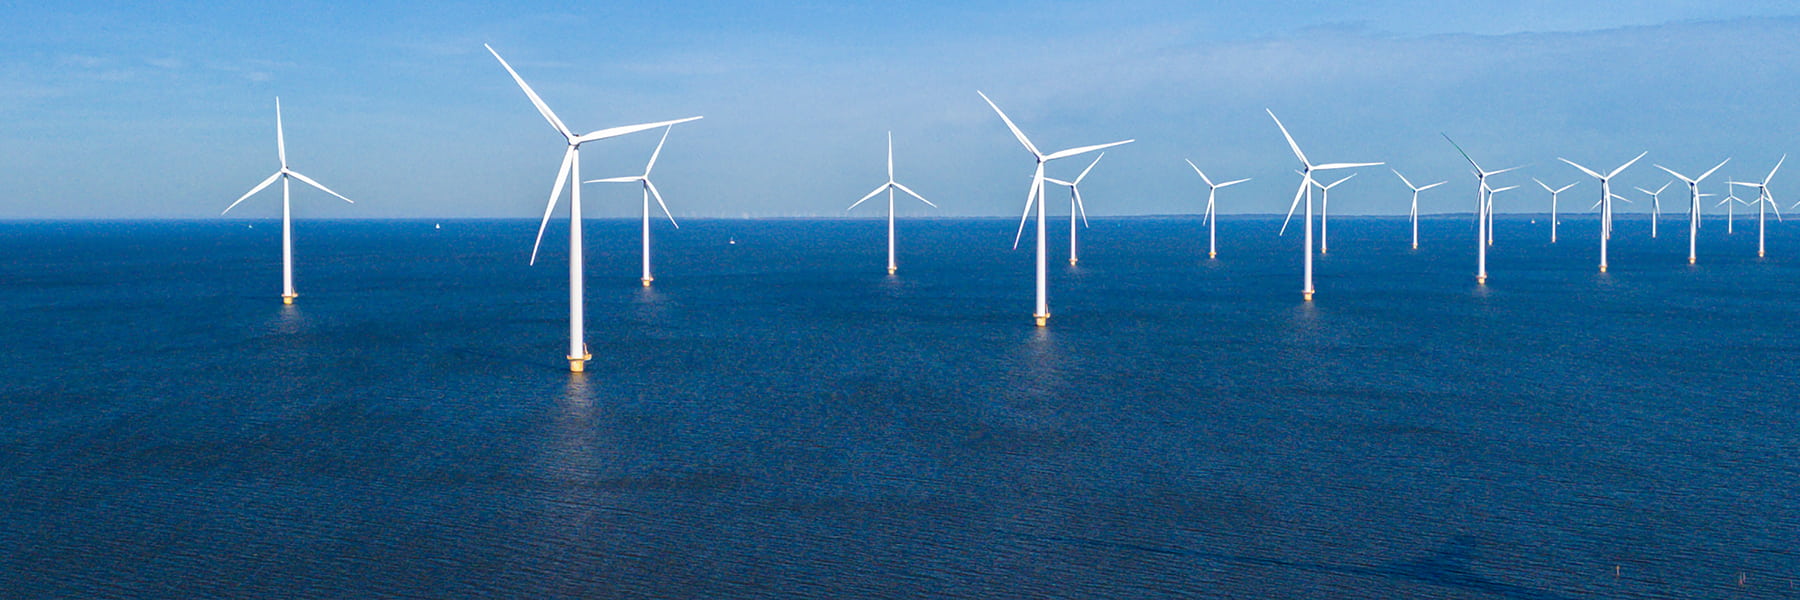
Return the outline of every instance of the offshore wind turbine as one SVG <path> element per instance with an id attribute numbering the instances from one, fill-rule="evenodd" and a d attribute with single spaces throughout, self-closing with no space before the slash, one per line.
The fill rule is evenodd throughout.
<path id="1" fill-rule="evenodd" d="M 1559 188 L 1553 188 L 1539 180 L 1533 178 L 1541 187 L 1552 194 L 1551 239 L 1551 243 L 1557 243 L 1558 213 L 1558 197 L 1560 193 L 1573 187 L 1579 183 L 1579 181 Z"/>
<path id="2" fill-rule="evenodd" d="M 1490 188 L 1485 180 L 1489 177 L 1521 168 L 1517 166 L 1493 171 L 1486 171 L 1477 163 L 1452 139 L 1441 133 L 1444 138 L 1471 164 L 1478 181 L 1477 226 L 1477 238 L 1478 254 L 1477 277 L 1478 285 L 1484 285 L 1487 277 L 1486 262 L 1486 249 L 1490 245 L 1491 199 L 1489 195 Z"/>
<path id="3" fill-rule="evenodd" d="M 1072 181 L 1066 181 L 1046 177 L 1045 181 L 1068 187 L 1071 191 L 1070 236 L 1070 255 L 1069 262 L 1072 267 L 1078 263 L 1076 239 L 1076 217 L 1078 212 L 1080 217 L 1082 226 L 1087 226 L 1087 219 L 1085 215 L 1085 208 L 1079 193 L 1078 185 L 1104 156 L 1104 151 Z"/>
<path id="4" fill-rule="evenodd" d="M 1186 161 L 1190 165 L 1209 187 L 1209 193 L 1203 221 L 1209 228 L 1209 258 L 1216 258 L 1216 212 L 1215 205 L 1216 191 L 1221 188 L 1249 181 L 1250 178 L 1241 179 L 1214 184 L 1207 175 L 1191 162 L 1191 159 Z"/>
<path id="5" fill-rule="evenodd" d="M 283 289 L 282 300 L 284 304 L 292 304 L 297 295 L 294 290 L 292 272 L 291 214 L 290 189 L 289 178 L 297 179 L 331 195 L 350 203 L 354 202 L 304 175 L 289 168 L 287 164 L 279 98 L 277 96 L 276 104 L 278 158 L 281 164 L 279 170 L 246 193 L 221 212 L 222 216 L 236 206 L 273 183 L 279 178 L 282 183 L 282 237 Z"/>
<path id="6" fill-rule="evenodd" d="M 1636 187 L 1637 190 L 1652 197 L 1652 238 L 1658 238 L 1658 223 L 1660 219 L 1660 194 L 1668 188 L 1674 182 L 1667 182 L 1661 187 L 1654 191 L 1648 190 L 1641 187 Z"/>
<path id="7" fill-rule="evenodd" d="M 894 190 L 898 189 L 934 208 L 938 207 L 901 183 L 896 182 L 894 174 L 892 138 L 891 130 L 888 134 L 888 181 L 877 187 L 869 193 L 848 207 L 846 211 L 852 210 L 857 206 L 886 190 L 888 197 L 887 224 L 888 242 L 888 255 L 887 271 L 891 276 L 897 269 L 895 250 L 895 225 Z"/>
<path id="8" fill-rule="evenodd" d="M 1599 203 L 1602 213 L 1601 222 L 1600 255 L 1599 272 L 1607 272 L 1607 252 L 1612 226 L 1611 220 L 1612 210 L 1612 199 L 1617 197 L 1610 192 L 1610 181 L 1648 153 L 1645 151 L 1613 170 L 1604 175 L 1564 158 L 1559 157 L 1560 160 L 1599 180 L 1601 187 L 1601 197 Z"/>
<path id="9" fill-rule="evenodd" d="M 650 179 L 650 175 L 673 125 L 671 125 L 665 128 L 665 133 L 653 152 L 642 175 L 618 177 L 590 180 L 585 183 L 621 183 L 640 182 L 643 189 L 641 242 L 642 272 L 640 280 L 643 287 L 649 287 L 654 279 L 651 270 L 650 220 L 649 201 L 653 195 L 673 226 L 680 228 L 672 216 L 659 192 Z"/>
<path id="10" fill-rule="evenodd" d="M 1269 109 L 1265 109 L 1277 125 L 1302 167 L 1300 171 L 1302 180 L 1289 211 L 1290 218 L 1304 195 L 1306 202 L 1306 212 L 1305 245 L 1303 249 L 1304 263 L 1304 276 L 1303 299 L 1310 302 L 1315 292 L 1313 277 L 1313 259 L 1312 255 L 1313 233 L 1311 190 L 1317 183 L 1312 176 L 1313 172 L 1319 171 L 1382 165 L 1382 162 L 1359 163 L 1332 163 L 1313 165 L 1305 156 L 1285 127 Z M 1283 232 L 1286 226 L 1284 221 Z"/>
<path id="11" fill-rule="evenodd" d="M 1412 238 L 1412 249 L 1418 249 L 1418 196 L 1420 192 L 1443 185 L 1447 181 L 1442 181 L 1426 185 L 1421 187 L 1415 186 L 1403 175 L 1395 169 L 1390 169 L 1405 183 L 1412 192 L 1412 198 L 1409 216 L 1411 222 Z"/>
<path id="12" fill-rule="evenodd" d="M 544 118 L 565 139 L 567 146 L 534 243 L 530 264 L 534 264 L 545 228 L 566 183 L 573 181 L 575 185 L 570 185 L 570 244 L 569 267 L 570 289 L 570 337 L 568 358 L 571 372 L 582 372 L 591 356 L 584 341 L 583 271 L 580 160 L 579 152 L 581 144 L 696 120 L 703 117 L 698 116 L 668 121 L 613 127 L 578 135 L 568 128 L 526 82 L 491 46 L 484 44 L 511 76 Z"/>
<path id="13" fill-rule="evenodd" d="M 1047 278 L 1045 216 L 1044 201 L 1045 165 L 1048 161 L 1082 154 L 1133 142 L 1135 139 L 1072 148 L 1045 154 L 1038 150 L 1015 124 L 985 94 L 978 91 L 979 95 L 993 108 L 1024 148 L 1033 155 L 1036 165 L 1024 212 L 1019 229 L 1015 236 L 1015 250 L 1022 236 L 1024 224 L 1035 202 L 1037 208 L 1036 231 L 1036 299 L 1034 318 L 1037 326 L 1044 327 L 1050 315 L 1047 304 Z"/>
<path id="14" fill-rule="evenodd" d="M 1768 186 L 1773 177 L 1785 161 L 1785 153 L 1761 183 L 1731 181 L 1731 185 L 1757 188 L 1759 192 L 1755 202 L 1758 206 L 1758 257 L 1765 257 L 1766 225 L 1766 214 L 1768 209 L 1773 209 L 1779 221 L 1781 218 L 1778 207 L 1774 202 Z"/>
<path id="15" fill-rule="evenodd" d="M 1690 238 L 1688 262 L 1694 265 L 1696 261 L 1696 239 L 1700 221 L 1701 209 L 1701 194 L 1698 189 L 1698 184 L 1731 160 L 1728 158 L 1694 179 L 1685 176 L 1659 164 L 1653 165 L 1687 184 L 1690 194 Z"/>
<path id="16" fill-rule="evenodd" d="M 1728 236 L 1734 234 L 1734 223 L 1735 219 L 1734 210 L 1735 206 L 1733 202 L 1737 204 L 1749 204 L 1744 202 L 1739 198 L 1735 196 L 1735 189 L 1738 185 L 1735 181 L 1728 179 L 1727 184 L 1728 193 L 1726 198 L 1714 206 L 1722 205 L 1726 206 L 1728 210 L 1727 225 Z"/>
<path id="17" fill-rule="evenodd" d="M 1357 175 L 1353 173 L 1328 184 L 1320 185 L 1315 181 L 1321 192 L 1320 231 L 1320 254 L 1328 254 L 1328 212 L 1329 190 L 1336 186 L 1345 182 Z"/>

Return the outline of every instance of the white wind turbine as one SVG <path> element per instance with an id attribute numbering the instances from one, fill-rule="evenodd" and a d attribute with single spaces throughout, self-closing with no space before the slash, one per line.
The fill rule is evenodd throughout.
<path id="1" fill-rule="evenodd" d="M 1523 167 L 1513 167 L 1492 171 L 1485 171 L 1457 144 L 1445 134 L 1440 133 L 1472 166 L 1478 181 L 1477 228 L 1478 262 L 1477 277 L 1478 285 L 1484 285 L 1487 277 L 1486 264 L 1486 249 L 1492 243 L 1489 239 L 1491 232 L 1491 200 L 1489 193 L 1491 189 L 1486 182 L 1488 177 L 1518 169 Z"/>
<path id="2" fill-rule="evenodd" d="M 1044 327 L 1050 315 L 1047 304 L 1047 278 L 1045 221 L 1043 199 L 1045 178 L 1044 171 L 1047 161 L 1083 154 L 1136 141 L 1129 140 L 1072 148 L 1046 154 L 1039 151 L 1013 122 L 984 94 L 978 91 L 979 95 L 993 108 L 1017 139 L 1036 159 L 1036 167 L 1018 233 L 1015 237 L 1014 249 L 1021 238 L 1025 221 L 1029 217 L 1033 203 L 1037 205 L 1036 278 L 1036 301 L 1034 316 L 1037 326 Z"/>
<path id="3" fill-rule="evenodd" d="M 1310 302 L 1314 294 L 1312 246 L 1313 246 L 1313 228 L 1311 190 L 1318 183 L 1312 178 L 1313 171 L 1318 171 L 1382 165 L 1382 162 L 1360 163 L 1331 163 L 1316 165 L 1310 163 L 1285 127 L 1269 109 L 1265 109 L 1278 126 L 1296 157 L 1302 165 L 1302 180 L 1289 211 L 1290 218 L 1303 196 L 1306 201 L 1306 212 L 1305 245 L 1303 249 L 1304 263 L 1304 278 L 1303 299 Z M 1287 225 L 1284 221 L 1283 234 Z"/>
<path id="4" fill-rule="evenodd" d="M 1648 190 L 1641 187 L 1636 187 L 1637 190 L 1652 197 L 1652 238 L 1658 238 L 1658 224 L 1660 220 L 1660 194 L 1668 188 L 1674 182 L 1667 182 L 1661 187 L 1654 191 Z"/>
<path id="5" fill-rule="evenodd" d="M 1557 243 L 1558 213 L 1558 197 L 1560 193 L 1573 187 L 1579 183 L 1579 181 L 1559 188 L 1552 188 L 1540 180 L 1532 179 L 1552 195 L 1551 236 L 1551 243 Z"/>
<path id="6" fill-rule="evenodd" d="M 1320 227 L 1320 255 L 1328 254 L 1328 216 L 1329 190 L 1353 178 L 1357 174 L 1353 173 L 1328 184 L 1320 184 L 1315 180 L 1314 184 L 1319 187 L 1321 194 Z"/>
<path id="7" fill-rule="evenodd" d="M 1696 260 L 1696 239 L 1700 221 L 1702 195 L 1698 189 L 1698 184 L 1724 165 L 1729 162 L 1729 157 L 1714 167 L 1695 178 L 1691 179 L 1685 176 L 1659 164 L 1653 165 L 1672 175 L 1687 184 L 1690 192 L 1690 250 L 1688 259 L 1690 264 L 1694 264 Z"/>
<path id="8" fill-rule="evenodd" d="M 1769 209 L 1773 209 L 1779 221 L 1781 218 L 1778 207 L 1774 202 L 1768 186 L 1773 177 L 1785 161 L 1785 153 L 1775 166 L 1761 183 L 1731 181 L 1731 185 L 1756 188 L 1759 192 L 1755 202 L 1758 206 L 1758 257 L 1765 257 L 1766 225 L 1766 214 Z"/>
<path id="9" fill-rule="evenodd" d="M 1083 226 L 1087 226 L 1087 219 L 1085 215 L 1085 208 L 1079 193 L 1078 185 L 1104 156 L 1104 151 L 1072 181 L 1067 181 L 1046 177 L 1044 181 L 1068 187 L 1071 192 L 1070 235 L 1070 255 L 1069 262 L 1072 266 L 1077 264 L 1076 227 L 1076 218 L 1078 212 Z"/>
<path id="10" fill-rule="evenodd" d="M 550 125 L 565 138 L 567 145 L 534 245 L 530 263 L 534 264 L 544 230 L 566 183 L 575 181 L 570 187 L 570 254 L 569 258 L 570 296 L 570 337 L 568 358 L 572 372 L 583 372 L 587 360 L 591 359 L 584 341 L 583 273 L 580 160 L 579 150 L 581 144 L 700 119 L 699 116 L 669 121 L 614 127 L 577 135 L 564 124 L 538 95 L 492 47 L 484 44 L 511 76 Z"/>
<path id="11" fill-rule="evenodd" d="M 1245 182 L 1250 181 L 1250 178 L 1246 178 L 1217 184 L 1213 183 L 1208 176 L 1189 160 L 1186 161 L 1190 165 L 1209 187 L 1209 193 L 1203 221 L 1209 228 L 1209 258 L 1216 258 L 1216 210 L 1215 205 L 1216 193 L 1218 189 Z"/>
<path id="12" fill-rule="evenodd" d="M 1735 189 L 1738 185 L 1735 181 L 1728 179 L 1727 184 L 1728 193 L 1726 198 L 1714 206 L 1724 205 L 1728 208 L 1727 228 L 1728 235 L 1734 234 L 1734 226 L 1735 216 L 1734 212 L 1735 204 L 1742 204 L 1749 205 L 1739 198 L 1735 196 Z"/>
<path id="13" fill-rule="evenodd" d="M 1418 196 L 1420 192 L 1443 185 L 1445 180 L 1420 187 L 1414 185 L 1398 171 L 1394 169 L 1390 169 L 1405 183 L 1412 192 L 1412 199 L 1409 215 L 1412 232 L 1412 249 L 1418 249 Z"/>
<path id="14" fill-rule="evenodd" d="M 848 207 L 846 211 L 852 210 L 857 206 L 886 190 L 888 196 L 887 225 L 888 242 L 887 263 L 887 272 L 891 275 L 895 273 L 897 269 L 895 246 L 895 223 L 894 190 L 897 189 L 906 193 L 934 208 L 938 207 L 901 183 L 896 182 L 894 175 L 892 137 L 891 130 L 888 134 L 888 181 L 877 187 L 869 193 Z"/>
<path id="15" fill-rule="evenodd" d="M 643 193 L 641 219 L 642 225 L 641 242 L 642 272 L 640 280 L 643 287 L 649 287 L 654 280 L 651 270 L 650 220 L 649 201 L 653 196 L 673 226 L 679 228 L 658 190 L 649 178 L 671 129 L 671 125 L 665 128 L 665 132 L 652 154 L 642 175 L 617 177 L 589 180 L 584 183 L 627 183 L 636 182 L 641 183 Z"/>
<path id="16" fill-rule="evenodd" d="M 1601 221 L 1600 258 L 1599 268 L 1600 272 L 1607 272 L 1607 252 L 1611 231 L 1612 199 L 1617 197 L 1610 192 L 1610 181 L 1624 170 L 1646 155 L 1646 151 L 1608 173 L 1604 175 L 1561 157 L 1560 160 L 1599 180 L 1601 187 L 1601 197 L 1599 203 L 1602 215 Z"/>
<path id="17" fill-rule="evenodd" d="M 279 98 L 276 102 L 278 156 L 281 166 L 279 170 L 246 193 L 222 211 L 223 215 L 253 195 L 280 179 L 282 183 L 283 200 L 282 209 L 283 304 L 292 304 L 297 295 L 294 290 L 292 271 L 291 217 L 290 188 L 289 178 L 297 179 L 320 190 L 351 203 L 349 199 L 331 190 L 302 174 L 289 168 L 287 164 Z"/>

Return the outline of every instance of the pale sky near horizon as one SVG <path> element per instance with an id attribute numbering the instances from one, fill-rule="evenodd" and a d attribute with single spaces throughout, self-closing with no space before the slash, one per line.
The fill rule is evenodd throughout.
<path id="1" fill-rule="evenodd" d="M 1426 1 L 1213 3 L 1148 1 L 904 3 L 867 7 L 820 2 L 761 7 L 715 1 L 571 8 L 562 4 L 379 3 L 350 9 L 331 3 L 249 7 L 233 3 L 0 5 L 0 218 L 209 218 L 275 170 L 274 98 L 281 97 L 291 166 L 357 201 L 354 206 L 297 186 L 297 218 L 538 218 L 565 145 L 481 45 L 493 44 L 571 128 L 581 131 L 696 115 L 707 118 L 674 128 L 653 176 L 677 217 L 845 216 L 844 208 L 885 179 L 885 135 L 893 131 L 897 178 L 943 208 L 900 202 L 904 216 L 1017 216 L 1033 162 L 975 91 L 985 91 L 1043 149 L 1137 138 L 1137 143 L 1110 150 L 1082 188 L 1091 215 L 1194 214 L 1204 205 L 1205 188 L 1182 160 L 1191 159 L 1217 179 L 1256 178 L 1219 194 L 1222 213 L 1281 213 L 1292 197 L 1297 163 L 1263 109 L 1275 110 L 1314 162 L 1386 161 L 1416 182 L 1451 181 L 1421 197 L 1424 213 L 1469 211 L 1475 182 L 1440 132 L 1450 134 L 1488 168 L 1529 165 L 1499 185 L 1527 185 L 1497 201 L 1500 212 L 1544 212 L 1549 198 L 1530 178 L 1556 185 L 1583 181 L 1564 198 L 1588 198 L 1599 190 L 1558 156 L 1606 169 L 1648 150 L 1619 186 L 1655 188 L 1670 180 L 1654 163 L 1694 175 L 1731 156 L 1716 178 L 1762 179 L 1800 134 L 1800 110 L 1792 99 L 1800 73 L 1800 7 L 1788 2 L 1628 2 L 1575 6 L 1540 0 L 1453 6 Z M 1404 214 L 1410 194 L 1386 167 L 1376 167 L 1333 192 L 1334 214 Z M 638 174 L 659 136 L 657 131 L 583 146 L 585 178 Z M 621 217 L 637 213 L 637 186 L 590 184 L 583 193 L 588 216 Z M 278 189 L 235 208 L 232 217 L 267 218 L 280 214 Z M 1080 158 L 1053 164 L 1050 175 L 1071 178 L 1088 163 Z M 1786 194 L 1786 171 L 1772 185 L 1784 208 L 1800 196 Z M 849 216 L 880 216 L 880 206 L 864 206 Z"/>

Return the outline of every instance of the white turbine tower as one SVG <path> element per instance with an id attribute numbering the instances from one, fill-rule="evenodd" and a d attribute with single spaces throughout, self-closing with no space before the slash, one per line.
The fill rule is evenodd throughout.
<path id="1" fill-rule="evenodd" d="M 1728 193 L 1726 198 L 1714 206 L 1724 205 L 1728 208 L 1727 227 L 1728 236 L 1734 234 L 1734 226 L 1735 216 L 1734 212 L 1735 204 L 1740 204 L 1749 205 L 1739 198 L 1735 196 L 1735 189 L 1738 185 L 1736 182 L 1728 179 L 1727 184 Z"/>
<path id="2" fill-rule="evenodd" d="M 1478 181 L 1477 226 L 1478 265 L 1477 272 L 1478 285 L 1484 285 L 1487 277 L 1486 264 L 1486 249 L 1492 243 L 1489 239 L 1491 230 L 1491 199 L 1488 194 L 1491 189 L 1487 184 L 1486 178 L 1521 168 L 1513 167 L 1492 171 L 1485 171 L 1457 144 L 1445 134 L 1441 134 L 1472 166 Z"/>
<path id="3" fill-rule="evenodd" d="M 287 164 L 279 98 L 276 101 L 278 159 L 281 165 L 278 171 L 257 185 L 226 208 L 220 215 L 228 213 L 231 209 L 270 185 L 278 179 L 282 181 L 282 236 L 283 290 L 282 299 L 284 304 L 292 304 L 297 295 L 294 290 L 292 272 L 291 211 L 289 178 L 297 179 L 320 190 L 351 203 L 349 199 L 331 190 L 302 174 L 289 168 Z"/>
<path id="4" fill-rule="evenodd" d="M 1779 221 L 1781 218 L 1778 207 L 1774 202 L 1768 186 L 1773 177 L 1785 161 L 1785 153 L 1775 166 L 1761 183 L 1741 182 L 1731 181 L 1731 185 L 1756 188 L 1759 192 L 1755 202 L 1758 206 L 1758 257 L 1765 257 L 1766 225 L 1766 214 L 1769 209 L 1774 210 Z"/>
<path id="5" fill-rule="evenodd" d="M 1412 192 L 1411 208 L 1409 212 L 1412 234 L 1412 241 L 1411 248 L 1418 249 L 1418 197 L 1420 192 L 1446 184 L 1442 181 L 1426 185 L 1421 187 L 1415 186 L 1403 175 L 1395 169 L 1390 169 L 1403 181 Z"/>
<path id="6" fill-rule="evenodd" d="M 1660 220 L 1660 194 L 1668 188 L 1674 182 L 1667 182 L 1661 187 L 1654 191 L 1648 190 L 1641 187 L 1636 187 L 1637 190 L 1652 197 L 1652 238 L 1658 238 L 1658 224 Z"/>
<path id="7" fill-rule="evenodd" d="M 887 219 L 888 248 L 887 257 L 887 272 L 891 275 L 895 273 L 897 269 L 895 246 L 895 223 L 894 190 L 898 189 L 934 208 L 938 207 L 901 183 L 896 182 L 894 175 L 892 138 L 891 130 L 888 134 L 888 181 L 877 187 L 869 193 L 848 207 L 846 211 L 852 210 L 857 206 L 886 190 L 888 196 Z"/>
<path id="8" fill-rule="evenodd" d="M 1046 177 L 1045 181 L 1068 187 L 1071 192 L 1070 235 L 1070 255 L 1069 262 L 1072 267 L 1078 263 L 1076 240 L 1076 219 L 1078 212 L 1083 226 L 1087 226 L 1087 219 L 1085 215 L 1085 208 L 1079 193 L 1078 185 L 1104 156 L 1104 151 L 1085 169 L 1072 181 L 1067 181 Z"/>
<path id="9" fill-rule="evenodd" d="M 1328 184 L 1320 184 L 1315 180 L 1314 184 L 1319 187 L 1321 194 L 1320 227 L 1320 255 L 1328 254 L 1328 216 L 1329 190 L 1353 178 L 1357 174 L 1353 173 Z"/>
<path id="10" fill-rule="evenodd" d="M 1551 243 L 1557 243 L 1558 213 L 1558 197 L 1560 193 L 1573 187 L 1579 183 L 1579 181 L 1559 188 L 1553 188 L 1539 180 L 1533 178 L 1541 187 L 1552 194 L 1551 237 Z"/>
<path id="11" fill-rule="evenodd" d="M 650 179 L 650 175 L 673 125 L 665 128 L 665 133 L 653 152 L 642 175 L 628 176 L 589 180 L 585 183 L 627 183 L 636 182 L 641 183 L 643 196 L 641 218 L 642 223 L 641 244 L 642 272 L 640 280 L 643 287 L 649 287 L 654 280 L 651 270 L 650 222 L 649 201 L 653 196 L 673 226 L 679 228 L 656 187 Z"/>
<path id="12" fill-rule="evenodd" d="M 1303 299 L 1311 302 L 1314 292 L 1312 247 L 1313 245 L 1313 228 L 1311 190 L 1318 183 L 1312 178 L 1313 171 L 1319 171 L 1382 165 L 1382 162 L 1360 163 L 1331 163 L 1316 165 L 1310 163 L 1295 141 L 1271 110 L 1265 109 L 1280 129 L 1290 148 L 1302 165 L 1302 180 L 1289 211 L 1290 218 L 1303 196 L 1306 201 L 1306 212 L 1305 245 L 1303 249 L 1304 263 L 1304 278 Z M 1284 221 L 1283 234 L 1287 225 Z"/>
<path id="13" fill-rule="evenodd" d="M 1186 161 L 1190 165 L 1209 187 L 1209 193 L 1203 221 L 1209 228 L 1209 258 L 1216 258 L 1216 191 L 1222 188 L 1249 181 L 1250 177 L 1217 184 L 1213 183 L 1208 176 L 1189 160 Z"/>
<path id="14" fill-rule="evenodd" d="M 1045 165 L 1048 161 L 1087 153 L 1136 141 L 1129 140 L 1072 148 L 1046 154 L 1039 151 L 1013 122 L 984 94 L 978 91 L 979 95 L 993 108 L 1017 139 L 1036 159 L 1036 166 L 1025 209 L 1015 241 L 1014 249 L 1021 238 L 1025 221 L 1029 217 L 1033 203 L 1037 205 L 1036 278 L 1036 301 L 1034 316 L 1037 326 L 1044 327 L 1050 315 L 1047 304 L 1047 278 L 1045 221 L 1043 201 L 1045 177 L 1044 173 Z"/>
<path id="15" fill-rule="evenodd" d="M 1698 184 L 1724 165 L 1729 162 L 1729 157 L 1714 167 L 1695 178 L 1691 179 L 1685 176 L 1659 164 L 1653 165 L 1672 175 L 1687 184 L 1690 192 L 1690 244 L 1688 262 L 1693 265 L 1696 261 L 1696 239 L 1699 226 L 1702 205 L 1700 200 L 1703 196 L 1698 189 Z"/>
<path id="16" fill-rule="evenodd" d="M 1560 160 L 1599 180 L 1601 187 L 1601 197 L 1599 203 L 1601 210 L 1601 231 L 1599 272 L 1607 272 L 1607 252 L 1612 226 L 1611 220 L 1612 210 L 1612 199 L 1617 197 L 1610 192 L 1610 181 L 1619 174 L 1647 154 L 1646 151 L 1608 173 L 1604 175 L 1561 157 Z"/>
<path id="17" fill-rule="evenodd" d="M 580 197 L 580 144 L 696 120 L 702 118 L 698 116 L 676 120 L 608 128 L 581 135 L 575 134 L 558 118 L 538 95 L 494 49 L 484 44 L 511 76 L 550 125 L 565 138 L 567 145 L 534 245 L 530 264 L 534 264 L 545 228 L 566 183 L 576 182 L 570 186 L 570 254 L 569 258 L 570 298 L 570 337 L 568 358 L 572 372 L 583 372 L 586 361 L 592 358 L 584 341 L 582 222 Z"/>

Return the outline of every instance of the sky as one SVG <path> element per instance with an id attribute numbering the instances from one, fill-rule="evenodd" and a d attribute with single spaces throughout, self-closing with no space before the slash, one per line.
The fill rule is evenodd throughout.
<path id="1" fill-rule="evenodd" d="M 351 205 L 301 186 L 293 192 L 296 218 L 539 218 L 566 145 L 482 45 L 497 49 L 577 132 L 699 115 L 705 119 L 675 127 L 652 175 L 676 217 L 880 217 L 880 203 L 844 209 L 886 179 L 886 135 L 893 133 L 897 179 L 942 207 L 900 201 L 900 216 L 1014 216 L 1022 210 L 1034 161 L 976 92 L 986 92 L 1040 148 L 1055 149 L 1129 139 L 1137 142 L 1109 150 L 1081 187 L 1090 216 L 1196 214 L 1207 192 L 1184 158 L 1218 179 L 1254 178 L 1219 194 L 1221 214 L 1284 213 L 1299 180 L 1296 161 L 1265 109 L 1275 111 L 1314 162 L 1387 161 L 1332 191 L 1335 214 L 1405 214 L 1411 194 L 1388 167 L 1419 183 L 1451 181 L 1420 196 L 1424 213 L 1469 212 L 1476 183 L 1445 133 L 1489 169 L 1526 165 L 1494 185 L 1527 185 L 1496 200 L 1498 212 L 1546 212 L 1549 198 L 1531 178 L 1557 186 L 1582 181 L 1564 197 L 1584 210 L 1599 188 L 1558 156 L 1604 171 L 1648 151 L 1614 186 L 1634 199 L 1670 180 L 1654 163 L 1692 175 L 1732 158 L 1713 179 L 1761 180 L 1800 137 L 1800 6 L 1789 2 L 1371 2 L 1007 1 L 759 4 L 727 2 L 599 3 L 376 2 L 350 9 L 338 3 L 24 3 L 0 0 L 0 219 L 209 219 L 276 170 L 274 103 L 281 98 L 290 166 L 358 202 Z M 583 145 L 583 178 L 639 174 L 659 138 L 655 131 Z M 640 202 L 636 185 L 588 184 L 583 213 L 592 217 L 634 217 Z M 279 190 L 270 190 L 231 211 L 235 219 L 279 216 Z M 1070 179 L 1089 164 L 1077 157 L 1051 163 L 1049 175 Z M 1051 214 L 1067 213 L 1066 193 L 1051 192 Z M 1673 186 L 1664 196 L 1664 211 L 1687 200 Z M 1784 171 L 1771 184 L 1778 199 L 1786 196 Z"/>

